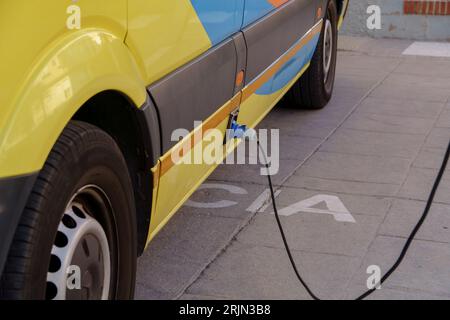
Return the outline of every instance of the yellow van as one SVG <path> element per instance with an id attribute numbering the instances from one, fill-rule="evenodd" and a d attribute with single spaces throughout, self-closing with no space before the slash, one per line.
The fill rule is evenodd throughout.
<path id="1" fill-rule="evenodd" d="M 137 257 L 177 210 L 215 168 L 215 164 L 180 164 L 173 161 L 173 152 L 186 157 L 207 142 L 206 135 L 200 135 L 200 142 L 186 147 L 193 136 L 212 128 L 226 132 L 232 114 L 238 122 L 254 128 L 282 97 L 299 108 L 323 108 L 331 98 L 335 76 L 337 35 L 348 5 L 347 0 L 41 0 L 2 0 L 0 7 L 0 299 L 128 299 L 133 297 Z M 68 279 L 73 272 L 83 274 L 78 291 L 68 288 Z M 180 141 L 173 141 L 172 133 L 181 127 L 191 133 Z"/>

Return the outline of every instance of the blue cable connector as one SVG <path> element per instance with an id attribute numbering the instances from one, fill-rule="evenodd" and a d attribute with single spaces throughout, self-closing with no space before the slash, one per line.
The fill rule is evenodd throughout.
<path id="1" fill-rule="evenodd" d="M 233 120 L 229 129 L 231 134 L 231 138 L 236 139 L 240 139 L 244 138 L 244 136 L 248 129 L 246 125 L 242 125 L 238 124 L 235 120 Z"/>

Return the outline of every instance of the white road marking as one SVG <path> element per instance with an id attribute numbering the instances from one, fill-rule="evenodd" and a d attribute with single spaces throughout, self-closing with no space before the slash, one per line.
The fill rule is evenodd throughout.
<path id="1" fill-rule="evenodd" d="M 199 202 L 192 200 L 188 200 L 184 205 L 187 206 L 197 208 L 205 208 L 209 209 L 218 208 L 224 208 L 231 207 L 239 203 L 228 200 L 222 200 L 214 202 Z M 227 191 L 232 194 L 243 195 L 248 194 L 247 190 L 233 185 L 221 184 L 205 183 L 198 188 L 198 190 L 207 189 L 219 189 Z"/>
<path id="2" fill-rule="evenodd" d="M 356 223 L 354 218 L 342 202 L 339 197 L 331 195 L 322 195 L 320 194 L 307 199 L 300 201 L 280 210 L 279 211 L 280 216 L 288 216 L 301 213 L 315 213 L 332 215 L 336 221 L 345 222 Z M 200 202 L 190 199 L 184 205 L 195 208 L 214 209 L 231 207 L 237 205 L 239 202 L 228 200 L 221 200 L 213 202 Z M 271 198 L 270 189 L 266 189 L 256 199 L 246 210 L 246 211 L 254 213 L 260 213 L 265 212 L 267 208 L 271 203 Z M 210 189 L 218 189 L 227 191 L 232 194 L 239 195 L 246 195 L 248 194 L 247 190 L 237 186 L 225 184 L 205 183 L 198 188 L 198 190 Z M 321 203 L 325 204 L 327 209 L 313 208 Z M 282 190 L 277 190 L 274 197 L 278 197 Z M 270 214 L 274 214 L 272 211 Z"/>
<path id="3" fill-rule="evenodd" d="M 354 218 L 349 211 L 345 206 L 341 200 L 337 196 L 327 195 L 317 195 L 308 199 L 300 201 L 289 206 L 283 209 L 279 210 L 279 216 L 289 216 L 294 214 L 305 213 L 316 213 L 333 215 L 335 220 L 341 222 L 345 222 L 356 223 Z M 314 206 L 324 202 L 328 208 L 327 210 L 314 208 Z M 272 211 L 271 214 L 275 214 Z"/>
<path id="4" fill-rule="evenodd" d="M 246 209 L 246 211 L 254 213 L 259 212 L 259 213 L 264 212 L 271 203 L 271 198 L 270 189 L 266 189 L 263 193 L 261 193 L 259 197 Z M 279 197 L 278 196 L 281 192 L 281 190 L 277 190 L 276 192 L 275 190 L 275 197 Z"/>
<path id="5" fill-rule="evenodd" d="M 420 42 L 418 41 L 411 44 L 403 53 L 403 55 L 429 56 L 434 57 L 450 57 L 450 43 L 440 42 Z"/>

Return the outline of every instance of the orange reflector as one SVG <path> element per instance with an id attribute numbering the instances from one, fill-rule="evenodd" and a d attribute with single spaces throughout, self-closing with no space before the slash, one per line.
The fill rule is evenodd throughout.
<path id="1" fill-rule="evenodd" d="M 289 1 L 287 0 L 269 0 L 270 3 L 274 6 L 278 8 L 279 7 Z"/>
<path id="2" fill-rule="evenodd" d="M 237 74 L 236 79 L 236 86 L 241 86 L 243 84 L 244 78 L 244 71 L 242 70 Z"/>
<path id="3" fill-rule="evenodd" d="M 319 7 L 317 11 L 317 19 L 323 18 L 322 17 L 322 7 Z"/>

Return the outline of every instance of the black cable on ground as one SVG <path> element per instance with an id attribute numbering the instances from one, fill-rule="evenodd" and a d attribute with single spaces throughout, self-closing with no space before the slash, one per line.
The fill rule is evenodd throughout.
<path id="1" fill-rule="evenodd" d="M 434 183 L 422 215 L 409 236 L 397 260 L 381 279 L 380 283 L 374 286 L 374 288 L 367 291 L 355 299 L 358 300 L 362 300 L 374 292 L 377 286 L 383 284 L 399 266 L 403 260 L 409 248 L 417 233 L 426 219 L 433 203 L 434 198 L 441 181 L 446 169 L 450 155 L 450 142 L 449 143 L 441 167 Z M 286 251 L 294 271 L 299 281 L 311 297 L 315 300 L 322 300 L 316 295 L 315 295 L 300 275 L 288 244 L 283 227 L 280 220 L 275 199 L 275 195 L 266 154 L 258 140 L 257 142 L 260 150 L 264 158 L 270 190 L 273 208 L 274 210 L 275 216 Z"/>

